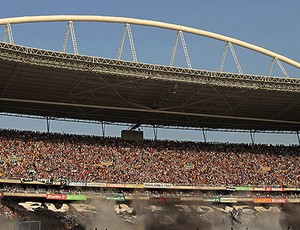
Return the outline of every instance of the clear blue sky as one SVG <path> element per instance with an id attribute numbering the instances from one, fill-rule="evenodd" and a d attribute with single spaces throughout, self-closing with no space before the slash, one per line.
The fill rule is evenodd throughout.
<path id="1" fill-rule="evenodd" d="M 0 10 L 0 18 L 21 16 L 66 14 L 87 15 L 120 16 L 161 21 L 197 28 L 233 37 L 260 46 L 300 62 L 300 16 L 299 12 L 300 6 L 300 1 L 296 0 L 262 0 L 213 0 L 209 1 L 199 0 L 154 0 L 150 1 L 134 0 L 129 1 L 115 0 L 106 1 L 94 0 L 2 0 Z M 122 25 L 99 23 L 75 23 L 75 29 L 78 43 L 79 53 L 89 55 L 116 58 L 122 32 Z M 175 31 L 165 31 L 158 29 L 132 26 L 138 61 L 168 65 L 170 57 L 170 52 L 176 35 Z M 13 25 L 13 31 L 15 43 L 23 45 L 56 50 L 61 50 L 66 23 L 45 23 L 43 24 L 35 24 Z M 224 43 L 205 38 L 189 35 L 185 35 L 187 45 L 193 67 L 201 69 L 217 70 L 219 66 L 224 47 Z M 238 47 L 234 47 L 244 72 L 253 74 L 266 75 L 271 61 L 269 58 Z M 0 128 L 30 129 L 45 131 L 46 122 L 26 119 L 14 119 L 1 116 L 0 121 Z M 73 123 L 51 122 L 51 131 L 59 131 L 79 133 L 101 134 L 100 126 L 83 124 L 77 125 Z M 202 132 L 159 130 L 158 137 L 164 139 L 202 140 Z M 208 133 L 208 141 L 249 142 L 251 137 L 247 134 Z M 297 143 L 297 135 L 264 135 L 260 134 L 256 136 L 256 142 L 271 143 Z M 179 44 L 175 62 L 177 66 L 186 67 L 182 49 Z M 228 52 L 224 70 L 230 72 L 237 71 L 232 58 Z M 120 128 L 106 127 L 106 135 L 120 135 Z M 291 77 L 299 77 L 300 73 L 298 69 L 285 66 Z M 128 40 L 124 48 L 124 59 L 131 59 Z M 145 138 L 153 138 L 153 131 L 145 128 Z M 273 75 L 282 76 L 281 70 L 275 65 Z M 4 27 L 0 27 L 0 35 L 2 36 Z M 69 40 L 68 51 L 72 51 Z"/>

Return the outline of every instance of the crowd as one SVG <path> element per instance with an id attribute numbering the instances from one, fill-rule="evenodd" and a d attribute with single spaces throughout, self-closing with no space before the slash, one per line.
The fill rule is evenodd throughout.
<path id="1" fill-rule="evenodd" d="M 146 141 L 126 141 L 119 138 L 108 138 L 62 134 L 40 133 L 28 131 L 0 130 L 0 178 L 20 178 L 61 180 L 93 182 L 126 183 L 166 183 L 190 185 L 235 185 L 271 186 L 275 187 L 283 186 L 300 187 L 300 168 L 299 164 L 300 156 L 300 146 L 277 146 L 221 143 L 205 143 L 145 140 Z"/>
<path id="2" fill-rule="evenodd" d="M 19 215 L 14 211 L 10 208 L 1 204 L 0 205 L 0 220 L 1 218 L 1 217 L 5 219 L 18 219 L 19 217 Z"/>

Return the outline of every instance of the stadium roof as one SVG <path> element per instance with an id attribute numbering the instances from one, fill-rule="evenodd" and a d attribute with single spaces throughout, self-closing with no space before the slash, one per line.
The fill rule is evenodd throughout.
<path id="1" fill-rule="evenodd" d="M 0 102 L 0 112 L 63 118 L 154 125 L 186 127 L 278 131 L 300 131 L 300 80 L 293 78 L 271 77 L 208 71 L 172 67 L 101 58 L 63 53 L 19 46 L 6 43 L 0 43 Z"/>

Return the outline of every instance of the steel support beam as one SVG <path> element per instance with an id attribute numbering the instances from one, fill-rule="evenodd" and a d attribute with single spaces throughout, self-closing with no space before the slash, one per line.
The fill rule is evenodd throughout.
<path id="1" fill-rule="evenodd" d="M 68 54 L 64 53 L 12 45 L 5 43 L 0 43 L 0 58 L 8 61 L 17 62 L 25 62 L 28 64 L 37 65 L 45 67 L 60 68 L 71 70 L 99 73 L 106 73 L 116 75 L 136 77 L 140 79 L 147 79 L 185 82 L 190 83 L 194 83 L 202 85 L 207 84 L 214 86 L 241 88 L 249 90 L 254 89 L 290 92 L 300 92 L 300 80 L 296 78 L 276 77 L 249 75 L 251 74 L 235 74 L 231 73 L 199 70 L 147 64 L 142 63 L 128 62 L 110 59 Z M 122 68 L 122 73 L 120 73 L 120 68 Z"/>
<path id="2" fill-rule="evenodd" d="M 117 59 L 120 60 L 121 60 L 122 55 L 123 51 L 124 44 L 126 36 L 126 32 L 127 30 L 126 23 L 123 28 L 123 31 L 120 44 L 120 47 L 119 47 Z"/>
<path id="3" fill-rule="evenodd" d="M 223 72 L 223 70 L 225 62 L 228 49 L 228 41 L 225 45 L 224 51 L 222 56 L 219 70 L 221 72 Z"/>
<path id="4" fill-rule="evenodd" d="M 158 136 L 158 126 L 157 125 L 153 125 L 154 139 L 155 140 L 157 140 Z"/>
<path id="5" fill-rule="evenodd" d="M 71 34 L 71 37 L 73 46 L 74 54 L 77 55 L 78 55 L 78 51 L 76 39 L 75 33 L 74 26 L 72 21 L 69 21 L 67 24 L 64 40 L 63 47 L 63 51 L 65 54 L 67 45 L 69 33 Z"/>
<path id="6" fill-rule="evenodd" d="M 130 45 L 131 50 L 134 63 L 135 62 L 137 62 L 137 58 L 135 48 L 133 37 L 133 36 L 129 22 L 128 24 L 127 22 L 126 26 L 129 39 Z"/>
<path id="7" fill-rule="evenodd" d="M 101 124 L 102 137 L 104 138 L 105 137 L 105 133 L 106 123 L 102 121 Z"/>
<path id="8" fill-rule="evenodd" d="M 281 70 L 284 75 L 284 76 L 288 78 L 289 76 L 286 70 L 280 61 L 280 59 L 279 61 L 276 57 L 275 59 L 276 61 Z"/>
<path id="9" fill-rule="evenodd" d="M 250 131 L 250 136 L 252 145 L 253 144 L 255 144 L 255 131 L 251 130 Z"/>
<path id="10" fill-rule="evenodd" d="M 46 118 L 46 130 L 48 134 L 50 131 L 51 118 L 48 116 Z"/>
<path id="11" fill-rule="evenodd" d="M 145 20 L 133 18 L 119 17 L 102 16 L 80 15 L 50 15 L 46 16 L 28 16 L 24 17 L 4 18 L 0 18 L 0 24 L 4 25 L 8 23 L 13 24 L 25 23 L 44 22 L 70 21 L 101 22 L 133 24 L 137 25 L 148 26 L 166 29 L 170 30 L 181 31 L 187 33 L 193 34 L 206 37 L 225 42 L 229 42 L 232 44 L 237 45 L 256 52 L 275 58 L 299 69 L 300 69 L 300 63 L 284 56 L 263 48 L 240 40 L 208 31 L 198 29 L 185 26 L 162 22 L 150 20 Z"/>
<path id="12" fill-rule="evenodd" d="M 203 128 L 202 129 L 202 133 L 204 142 L 206 143 L 207 141 L 207 129 Z"/>
<path id="13" fill-rule="evenodd" d="M 242 72 L 243 74 L 242 69 L 239 62 L 233 46 L 229 41 L 228 43 L 229 47 L 235 62 L 236 66 L 238 70 L 239 74 L 242 74 Z"/>
<path id="14" fill-rule="evenodd" d="M 2 41 L 5 42 L 7 41 L 7 35 L 9 39 L 9 41 L 10 44 L 14 44 L 13 34 L 12 33 L 12 29 L 10 23 L 7 23 L 4 30 L 4 33 Z"/>
<path id="15" fill-rule="evenodd" d="M 180 29 L 177 33 L 173 46 L 171 55 L 170 62 L 169 66 L 173 66 L 175 57 L 176 56 L 176 52 L 179 38 L 180 37 L 186 61 L 188 68 L 190 68 L 191 69 L 192 67 L 188 51 L 184 37 L 183 33 Z"/>

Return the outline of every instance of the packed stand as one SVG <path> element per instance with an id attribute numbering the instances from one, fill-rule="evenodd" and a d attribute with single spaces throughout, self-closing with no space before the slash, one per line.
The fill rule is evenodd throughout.
<path id="1" fill-rule="evenodd" d="M 276 146 L 218 143 L 204 143 L 145 140 L 141 142 L 127 141 L 117 138 L 104 138 L 92 136 L 85 136 L 62 134 L 41 133 L 26 131 L 0 130 L 0 174 L 2 179 L 18 178 L 43 179 L 94 182 L 125 183 L 166 183 L 192 185 L 231 185 L 278 186 L 300 187 L 300 169 L 299 165 L 300 155 L 300 146 Z"/>

